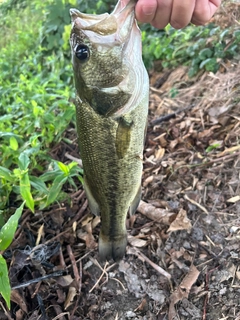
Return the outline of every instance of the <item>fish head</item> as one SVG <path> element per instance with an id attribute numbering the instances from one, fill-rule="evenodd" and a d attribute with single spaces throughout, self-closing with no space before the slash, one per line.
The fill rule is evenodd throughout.
<path id="1" fill-rule="evenodd" d="M 132 0 L 124 7 L 120 0 L 111 14 L 94 15 L 84 14 L 74 8 L 70 10 L 72 25 L 70 40 L 72 55 L 72 61 L 74 73 L 76 90 L 78 97 L 81 101 L 85 101 L 98 113 L 105 116 L 119 116 L 132 106 L 132 103 L 141 96 L 142 86 L 141 86 L 145 73 L 145 69 L 142 62 L 141 49 L 141 34 L 136 22 L 134 9 L 136 1 Z"/>

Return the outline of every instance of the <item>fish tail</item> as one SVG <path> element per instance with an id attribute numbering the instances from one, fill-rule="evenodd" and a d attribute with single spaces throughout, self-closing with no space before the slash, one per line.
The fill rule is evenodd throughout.
<path id="1" fill-rule="evenodd" d="M 112 259 L 115 261 L 118 261 L 122 259 L 126 251 L 127 241 L 127 235 L 126 233 L 118 236 L 114 236 L 114 239 L 112 239 L 108 236 L 106 236 L 101 232 L 100 231 L 99 242 L 99 256 L 101 261 L 108 261 Z"/>

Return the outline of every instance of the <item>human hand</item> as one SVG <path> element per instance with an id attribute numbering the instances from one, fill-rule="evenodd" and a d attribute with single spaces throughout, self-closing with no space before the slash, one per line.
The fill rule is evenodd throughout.
<path id="1" fill-rule="evenodd" d="M 171 26 L 177 29 L 183 28 L 191 22 L 196 25 L 203 25 L 209 21 L 221 3 L 221 0 L 138 0 L 135 9 L 136 17 L 138 21 L 145 23 L 149 23 L 159 29 L 163 29 L 169 22 Z M 122 0 L 123 4 L 129 3 L 129 0 Z"/>

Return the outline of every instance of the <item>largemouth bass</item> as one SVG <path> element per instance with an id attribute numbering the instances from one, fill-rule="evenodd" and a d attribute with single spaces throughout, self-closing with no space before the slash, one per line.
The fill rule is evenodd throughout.
<path id="1" fill-rule="evenodd" d="M 80 154 L 83 163 L 84 175 L 84 186 L 91 211 L 95 214 L 101 214 L 101 229 L 99 239 L 99 254 L 101 260 L 108 260 L 112 258 L 117 261 L 124 256 L 127 243 L 126 220 L 128 209 L 130 214 L 134 213 L 139 203 L 141 196 L 142 159 L 148 110 L 149 81 L 147 72 L 142 61 L 141 50 L 141 34 L 136 22 L 134 10 L 136 1 L 132 0 L 124 7 L 120 0 L 111 14 L 94 15 L 84 14 L 75 9 L 70 10 L 72 25 L 70 40 L 76 91 L 76 107 Z"/>

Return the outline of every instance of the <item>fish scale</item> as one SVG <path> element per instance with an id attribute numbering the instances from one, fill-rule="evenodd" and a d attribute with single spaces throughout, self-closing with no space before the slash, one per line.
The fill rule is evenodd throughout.
<path id="1" fill-rule="evenodd" d="M 93 20 L 92 15 L 84 15 L 75 9 L 71 11 L 72 19 L 71 45 L 77 98 L 76 102 L 77 124 L 80 154 L 83 163 L 84 175 L 84 186 L 88 200 L 90 209 L 95 214 L 101 214 L 101 229 L 99 239 L 99 255 L 102 260 L 119 260 L 124 256 L 127 243 L 126 218 L 129 208 L 131 213 L 135 211 L 140 200 L 141 192 L 142 158 L 148 109 L 148 76 L 141 58 L 141 35 L 134 18 L 134 9 L 135 1 L 130 1 L 126 7 L 122 8 L 120 0 L 112 14 L 97 16 Z M 109 68 L 115 60 L 115 68 Z"/>

